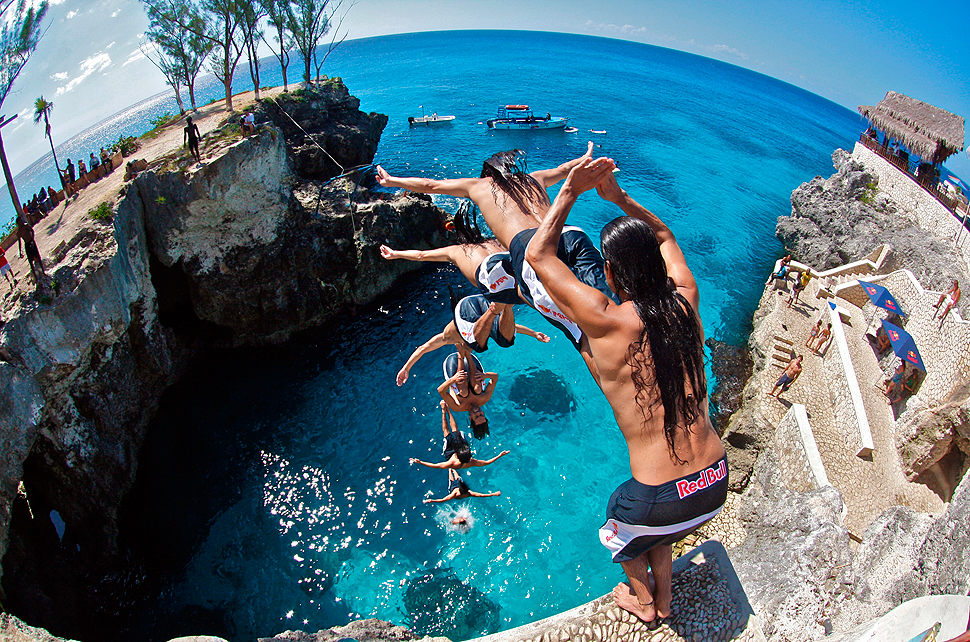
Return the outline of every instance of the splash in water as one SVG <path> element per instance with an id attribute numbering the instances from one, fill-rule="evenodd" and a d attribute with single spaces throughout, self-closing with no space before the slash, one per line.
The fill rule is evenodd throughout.
<path id="1" fill-rule="evenodd" d="M 467 505 L 462 505 L 454 510 L 441 508 L 436 516 L 436 520 L 447 532 L 456 532 L 460 534 L 468 533 L 474 525 L 475 519 Z"/>

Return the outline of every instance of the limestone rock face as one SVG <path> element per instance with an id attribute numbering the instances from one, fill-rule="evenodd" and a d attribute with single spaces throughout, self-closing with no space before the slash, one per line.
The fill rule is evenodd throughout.
<path id="1" fill-rule="evenodd" d="M 848 532 L 841 523 L 842 499 L 837 490 L 830 487 L 807 493 L 796 493 L 785 488 L 778 472 L 777 461 L 771 448 L 762 452 L 742 501 L 740 517 L 748 535 L 740 546 L 730 551 L 731 560 L 753 608 L 764 620 L 764 631 L 768 639 L 794 642 L 818 639 L 825 635 L 823 622 L 827 616 L 827 604 L 837 599 L 854 580 L 849 565 L 852 559 Z"/>
<path id="2" fill-rule="evenodd" d="M 388 622 L 372 618 L 353 621 L 346 626 L 336 627 L 319 631 L 315 633 L 308 633 L 300 631 L 287 631 L 271 638 L 260 638 L 258 642 L 334 642 L 345 638 L 349 638 L 362 642 L 389 642 L 415 640 L 422 640 L 422 642 L 450 642 L 449 638 L 439 637 L 419 637 L 404 627 L 394 625 Z"/>
<path id="3" fill-rule="evenodd" d="M 790 216 L 779 217 L 775 233 L 797 260 L 821 270 L 832 268 L 856 260 L 868 254 L 880 244 L 889 243 L 894 249 L 886 265 L 886 272 L 901 268 L 909 269 L 926 287 L 947 289 L 954 278 L 964 279 L 959 263 L 948 246 L 916 228 L 914 219 L 879 192 L 877 176 L 840 149 L 833 154 L 833 164 L 838 172 L 827 179 L 817 177 L 792 192 L 792 211 Z"/>
<path id="4" fill-rule="evenodd" d="M 52 269 L 61 288 L 51 301 L 21 309 L 0 330 L 0 526 L 2 605 L 27 621 L 42 624 L 58 635 L 76 637 L 84 596 L 109 558 L 117 553 L 117 511 L 136 473 L 139 450 L 163 389 L 175 381 L 192 356 L 212 346 L 278 342 L 298 331 L 319 325 L 336 314 L 370 302 L 389 289 L 397 276 L 421 268 L 418 263 L 382 260 L 377 245 L 424 248 L 440 245 L 445 241 L 441 212 L 425 196 L 377 194 L 345 182 L 327 187 L 294 174 L 282 132 L 265 124 L 256 135 L 235 141 L 227 128 L 223 150 L 204 165 L 181 172 L 144 172 L 128 187 L 109 225 L 91 222 L 74 240 L 54 250 Z M 329 152 L 347 163 L 371 162 L 385 117 L 352 116 L 357 104 L 334 87 L 328 122 L 336 147 Z"/>
<path id="5" fill-rule="evenodd" d="M 281 95 L 263 101 L 256 111 L 256 122 L 270 121 L 283 132 L 295 170 L 302 177 L 314 180 L 326 180 L 341 174 L 341 170 L 371 163 L 375 155 L 381 134 L 388 121 L 387 115 L 373 113 L 365 114 L 359 111 L 360 100 L 350 94 L 340 78 L 333 78 L 311 88 Z"/>
<path id="6" fill-rule="evenodd" d="M 834 621 L 839 630 L 845 630 L 884 614 L 902 602 L 926 595 L 966 595 L 970 590 L 970 521 L 970 474 L 967 474 L 957 488 L 946 511 L 935 519 L 903 507 L 895 507 L 887 511 L 869 527 L 853 562 L 853 570 L 860 580 L 853 600 L 842 605 Z"/>

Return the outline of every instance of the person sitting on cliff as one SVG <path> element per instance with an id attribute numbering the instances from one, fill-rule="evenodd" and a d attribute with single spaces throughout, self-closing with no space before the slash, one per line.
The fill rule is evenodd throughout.
<path id="1" fill-rule="evenodd" d="M 201 136 L 200 131 L 197 125 L 193 123 L 191 116 L 186 118 L 186 125 L 183 131 L 183 145 L 187 145 L 191 154 L 197 162 L 201 163 L 201 158 L 199 150 L 199 140 Z"/>
<path id="2" fill-rule="evenodd" d="M 802 371 L 802 366 L 803 356 L 799 355 L 789 363 L 771 391 L 767 396 L 774 396 L 780 400 L 780 394 L 787 391 L 794 382 L 800 375 Z M 774 392 L 778 390 L 777 396 Z"/>
<path id="3" fill-rule="evenodd" d="M 423 262 L 451 262 L 457 267 L 471 284 L 479 289 L 480 293 L 490 301 L 507 304 L 523 303 L 519 296 L 511 262 L 511 256 L 495 238 L 485 238 L 478 226 L 475 214 L 477 210 L 471 202 L 465 202 L 454 215 L 453 225 L 460 244 L 426 250 L 395 250 L 386 245 L 380 245 L 381 256 L 387 260 L 400 259 Z"/>
<path id="4" fill-rule="evenodd" d="M 448 487 L 449 493 L 445 496 L 439 499 L 428 498 L 423 500 L 423 503 L 441 503 L 459 499 L 463 499 L 471 497 L 489 497 L 500 496 L 501 492 L 497 491 L 486 493 L 481 493 L 470 490 L 468 486 L 457 472 L 453 469 L 448 469 L 449 485 Z"/>
<path id="5" fill-rule="evenodd" d="M 562 330 L 580 352 L 588 366 L 592 369 L 592 357 L 578 325 L 560 310 L 547 294 L 545 288 L 525 258 L 526 249 L 551 204 L 546 189 L 564 179 L 572 169 L 592 157 L 593 142 L 589 142 L 586 154 L 554 168 L 528 173 L 518 162 L 524 154 L 521 150 L 497 153 L 485 161 L 479 178 L 442 179 L 406 178 L 390 176 L 382 166 L 377 166 L 377 180 L 381 186 L 396 187 L 419 193 L 442 194 L 472 199 L 479 208 L 486 223 L 501 244 L 509 249 L 520 295 L 526 303 L 538 311 L 551 323 Z M 608 297 L 614 297 L 606 282 L 602 256 L 587 235 L 579 228 L 570 226 L 564 229 L 560 237 L 559 256 L 582 282 L 595 288 Z"/>
<path id="6" fill-rule="evenodd" d="M 891 398 L 896 387 L 902 385 L 902 380 L 905 375 L 906 363 L 901 361 L 890 378 L 884 380 L 884 388 L 883 393 L 887 398 Z"/>
<path id="7" fill-rule="evenodd" d="M 943 293 L 937 303 L 934 307 L 935 309 L 933 317 L 935 319 L 938 312 L 943 303 L 946 302 L 942 315 L 940 316 L 941 320 L 940 326 L 942 327 L 943 320 L 951 309 L 957 305 L 961 297 L 961 290 L 958 281 L 954 280 L 949 290 Z"/>
<path id="8" fill-rule="evenodd" d="M 249 109 L 244 115 L 241 122 L 242 133 L 247 136 L 255 133 L 255 118 L 254 113 Z"/>
<path id="9" fill-rule="evenodd" d="M 461 469 L 488 466 L 511 452 L 506 449 L 493 458 L 486 460 L 481 460 L 474 458 L 469 445 L 465 437 L 458 429 L 445 401 L 441 401 L 440 405 L 442 412 L 442 429 L 444 437 L 444 445 L 442 456 L 447 457 L 445 461 L 437 463 L 426 462 L 417 458 L 410 458 L 409 463 L 422 465 L 427 467 L 441 469 Z"/>
<path id="10" fill-rule="evenodd" d="M 581 327 L 594 359 L 590 371 L 606 397 L 627 444 L 631 478 L 616 489 L 607 506 L 607 520 L 599 531 L 600 540 L 627 575 L 628 583 L 619 583 L 612 593 L 616 605 L 646 622 L 671 615 L 672 545 L 718 514 L 727 496 L 727 463 L 725 452 L 709 418 L 703 328 L 699 315 L 699 289 L 673 233 L 658 217 L 631 198 L 617 183 L 611 158 L 582 161 L 573 168 L 527 249 L 526 258 L 555 304 Z M 560 237 L 569 212 L 579 195 L 594 188 L 603 199 L 618 206 L 625 215 L 608 223 L 600 233 L 606 281 L 620 303 L 579 279 L 558 255 Z"/>

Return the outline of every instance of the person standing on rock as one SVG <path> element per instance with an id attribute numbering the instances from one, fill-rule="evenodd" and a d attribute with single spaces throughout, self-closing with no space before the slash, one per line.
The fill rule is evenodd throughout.
<path id="1" fill-rule="evenodd" d="M 34 238 L 34 233 L 32 227 L 24 222 L 20 217 L 17 218 L 18 248 L 22 259 L 25 253 L 32 274 L 39 289 L 42 283 L 41 276 L 46 277 L 44 265 Z"/>
<path id="2" fill-rule="evenodd" d="M 802 366 L 803 356 L 799 355 L 789 363 L 771 391 L 767 396 L 774 396 L 780 400 L 780 394 L 787 391 L 794 382 L 800 375 L 802 371 Z M 778 390 L 777 395 L 774 393 Z"/>
<path id="3" fill-rule="evenodd" d="M 709 418 L 703 330 L 698 314 L 699 296 L 697 285 L 673 233 L 658 217 L 631 198 L 616 182 L 612 159 L 584 160 L 573 168 L 526 250 L 526 259 L 558 307 L 579 325 L 588 341 L 593 363 L 587 365 L 611 406 L 627 445 L 632 478 L 618 487 L 608 502 L 606 523 L 599 529 L 600 540 L 626 573 L 629 583 L 619 583 L 613 591 L 614 603 L 646 622 L 671 615 L 672 545 L 721 512 L 728 491 L 726 454 Z M 580 280 L 558 256 L 559 239 L 568 214 L 579 195 L 592 189 L 627 214 L 608 223 L 600 233 L 606 281 L 621 303 Z"/>
<path id="4" fill-rule="evenodd" d="M 2 247 L 0 247 L 0 272 L 7 280 L 12 293 L 14 287 L 17 283 L 16 276 L 6 258 Z"/>
<path id="5" fill-rule="evenodd" d="M 201 163 L 201 159 L 199 149 L 199 140 L 201 136 L 199 129 L 193 122 L 190 116 L 186 118 L 186 125 L 184 129 L 183 141 L 183 145 L 188 145 L 190 152 L 196 160 L 196 161 Z"/>

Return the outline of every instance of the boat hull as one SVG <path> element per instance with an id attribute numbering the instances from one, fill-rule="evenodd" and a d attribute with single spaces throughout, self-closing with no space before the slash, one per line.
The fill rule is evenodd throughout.
<path id="1" fill-rule="evenodd" d="M 563 129 L 568 123 L 569 119 L 566 117 L 555 117 L 548 120 L 508 119 L 501 119 L 497 118 L 488 120 L 487 124 L 490 129 L 503 130 L 530 130 L 553 129 Z"/>
<path id="2" fill-rule="evenodd" d="M 455 116 L 439 116 L 435 117 L 433 116 L 411 117 L 408 118 L 409 124 L 413 125 L 418 124 L 431 124 L 449 122 L 455 120 Z"/>

